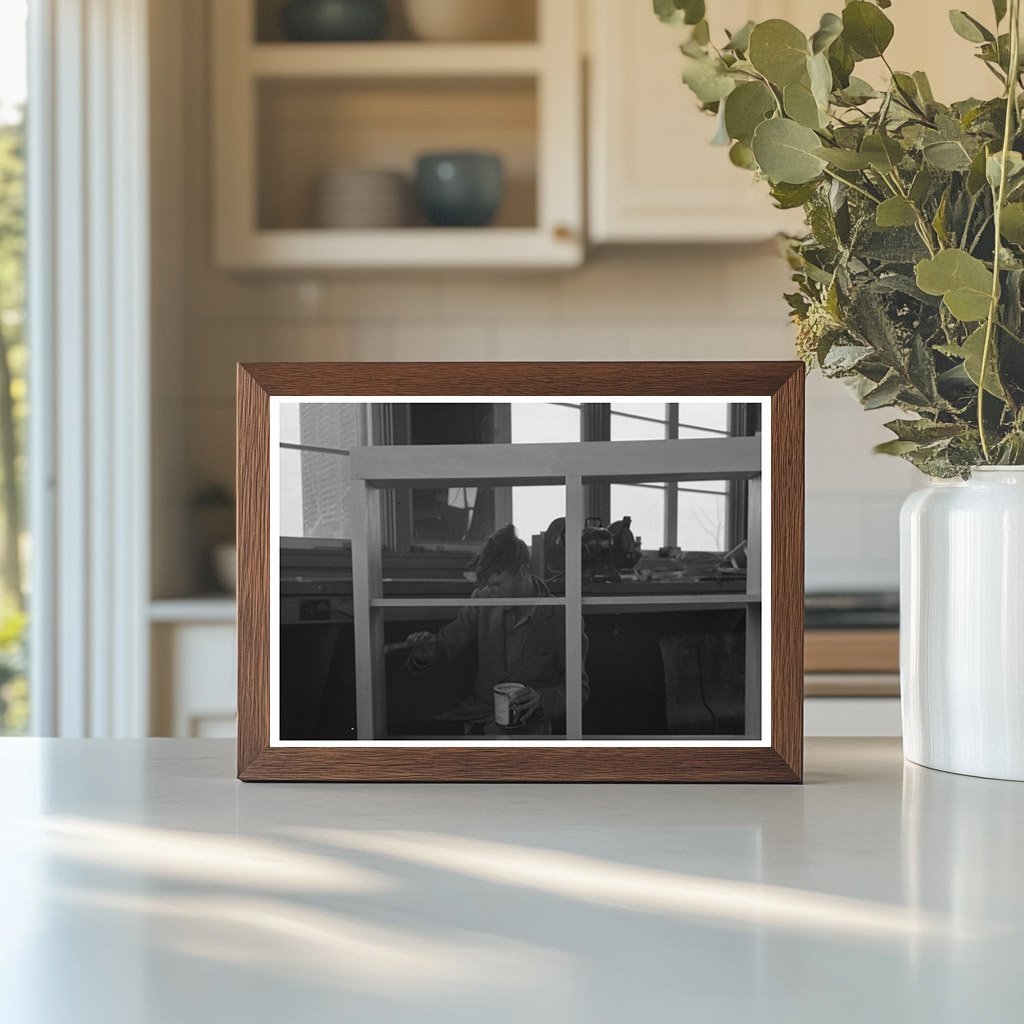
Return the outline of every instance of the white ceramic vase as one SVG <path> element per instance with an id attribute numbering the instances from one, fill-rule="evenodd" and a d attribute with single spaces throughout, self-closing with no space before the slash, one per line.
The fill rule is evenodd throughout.
<path id="1" fill-rule="evenodd" d="M 977 467 L 970 480 L 938 481 L 908 497 L 901 512 L 901 607 L 900 652 L 904 753 L 908 759 L 923 766 L 961 774 L 1024 781 L 1024 467 Z"/>

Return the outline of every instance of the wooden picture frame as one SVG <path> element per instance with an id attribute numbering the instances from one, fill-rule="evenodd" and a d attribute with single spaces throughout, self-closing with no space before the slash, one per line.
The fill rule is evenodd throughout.
<path id="1" fill-rule="evenodd" d="M 279 363 L 238 365 L 238 778 L 244 781 L 801 782 L 803 748 L 804 366 L 794 362 L 400 363 Z M 389 740 L 381 730 L 385 696 L 374 666 L 380 667 L 385 612 L 408 601 L 382 596 L 380 538 L 374 533 L 381 488 L 438 486 L 438 482 L 513 483 L 519 484 L 559 482 L 566 486 L 565 537 L 583 529 L 582 487 L 589 480 L 745 480 L 747 579 L 740 599 L 746 614 L 746 732 L 734 738 L 588 739 L 583 729 L 579 686 L 565 685 L 564 739 L 542 743 Z M 272 729 L 272 680 L 280 675 L 275 659 L 282 623 L 270 579 L 279 557 L 272 552 L 271 412 L 291 400 L 368 402 L 490 400 L 665 401 L 664 395 L 695 402 L 760 403 L 768 430 L 755 436 L 693 441 L 627 442 L 629 459 L 618 456 L 624 442 L 482 446 L 490 451 L 490 469 L 468 445 L 404 447 L 362 446 L 349 451 L 352 479 L 351 591 L 355 663 L 356 739 L 325 743 L 283 741 Z M 582 635 L 584 608 L 614 599 L 583 595 L 581 553 L 575 544 L 565 544 L 564 597 L 546 601 L 564 608 L 566 637 Z M 565 681 L 583 668 L 581 650 L 569 642 L 565 649 Z M 471 601 L 416 598 L 420 606 L 457 608 Z M 653 609 L 684 600 L 673 595 L 643 598 Z M 665 471 L 667 454 L 685 452 L 681 465 Z M 766 481 L 763 528 L 760 501 L 762 478 Z M 758 699 L 751 699 L 755 669 Z M 761 634 L 762 607 L 769 627 Z"/>

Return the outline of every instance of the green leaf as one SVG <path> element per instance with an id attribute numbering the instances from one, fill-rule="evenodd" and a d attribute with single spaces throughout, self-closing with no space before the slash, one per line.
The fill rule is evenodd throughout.
<path id="1" fill-rule="evenodd" d="M 1015 203 L 1007 205 L 1003 210 L 1001 217 L 1001 234 L 1004 239 L 1014 244 L 1024 246 L 1024 203 Z"/>
<path id="2" fill-rule="evenodd" d="M 984 351 L 985 325 L 981 325 L 959 346 L 940 346 L 937 350 L 953 358 L 963 359 L 963 369 L 975 386 L 980 386 L 981 373 Z M 985 391 L 1000 399 L 1005 400 L 1006 395 L 998 376 L 996 365 L 996 347 L 994 340 L 990 343 L 989 357 L 985 372 Z"/>
<path id="3" fill-rule="evenodd" d="M 819 29 L 811 38 L 812 53 L 816 55 L 828 49 L 835 40 L 839 38 L 843 30 L 843 23 L 841 18 L 834 14 L 828 13 L 821 16 Z"/>
<path id="4" fill-rule="evenodd" d="M 771 183 L 803 184 L 819 178 L 827 163 L 813 152 L 819 147 L 820 141 L 815 132 L 787 119 L 779 118 L 762 122 L 756 127 L 752 142 L 752 148 L 759 166 Z"/>
<path id="5" fill-rule="evenodd" d="M 943 140 L 925 144 L 922 148 L 922 154 L 925 160 L 934 167 L 940 170 L 951 171 L 961 171 L 968 170 L 971 166 L 971 158 L 961 143 Z"/>
<path id="6" fill-rule="evenodd" d="M 844 89 L 850 84 L 851 76 L 855 66 L 855 56 L 842 37 L 834 41 L 827 51 L 829 63 L 837 88 Z"/>
<path id="7" fill-rule="evenodd" d="M 922 205 L 929 193 L 934 180 L 934 176 L 927 164 L 923 164 L 915 177 L 908 194 L 909 199 L 918 206 Z"/>
<path id="8" fill-rule="evenodd" d="M 861 402 L 866 411 L 894 405 L 899 397 L 902 390 L 902 383 L 898 375 L 894 374 L 862 397 Z"/>
<path id="9" fill-rule="evenodd" d="M 729 154 L 730 161 L 736 166 L 748 170 L 757 170 L 758 166 L 752 150 L 749 145 L 741 141 L 736 141 L 730 149 Z"/>
<path id="10" fill-rule="evenodd" d="M 841 90 L 842 98 L 852 104 L 857 105 L 876 98 L 881 94 L 869 84 L 856 76 L 851 76 L 847 86 Z"/>
<path id="11" fill-rule="evenodd" d="M 934 216 L 931 223 L 941 246 L 946 247 L 949 243 L 949 239 L 946 227 L 946 221 L 949 207 L 950 193 L 948 188 L 943 193 Z"/>
<path id="12" fill-rule="evenodd" d="M 819 109 L 823 113 L 822 126 L 827 125 L 829 103 L 833 85 L 833 76 L 826 55 L 820 54 L 810 58 L 807 63 L 807 69 L 810 88 Z"/>
<path id="13" fill-rule="evenodd" d="M 994 42 L 995 36 L 979 22 L 965 12 L 956 10 L 949 10 L 949 19 L 952 26 L 958 35 L 973 43 L 980 44 L 986 42 Z"/>
<path id="14" fill-rule="evenodd" d="M 892 173 L 903 158 L 904 152 L 900 144 L 893 139 L 879 134 L 868 134 L 862 141 L 860 152 L 867 159 L 872 167 L 883 173 Z"/>
<path id="15" fill-rule="evenodd" d="M 854 151 L 840 148 L 826 147 L 818 147 L 813 153 L 826 161 L 831 165 L 845 171 L 856 171 L 865 169 L 871 166 L 871 162 L 866 156 Z"/>
<path id="16" fill-rule="evenodd" d="M 775 111 L 775 100 L 769 88 L 761 82 L 749 82 L 738 85 L 725 101 L 725 126 L 731 138 L 749 145 L 756 127 Z"/>
<path id="17" fill-rule="evenodd" d="M 992 274 L 982 261 L 959 249 L 946 249 L 930 259 L 923 260 L 916 265 L 915 272 L 918 286 L 927 294 L 943 296 L 944 302 L 954 317 L 964 322 L 971 322 L 987 318 L 990 306 Z"/>
<path id="18" fill-rule="evenodd" d="M 897 196 L 887 199 L 879 204 L 875 212 L 875 221 L 877 226 L 881 228 L 908 226 L 915 224 L 917 220 L 917 215 L 914 207 L 910 200 Z"/>
<path id="19" fill-rule="evenodd" d="M 653 10 L 662 22 L 670 24 L 680 24 L 697 25 L 705 16 L 705 0 L 653 0 Z"/>
<path id="20" fill-rule="evenodd" d="M 793 209 L 803 206 L 816 192 L 818 185 L 817 180 L 812 182 L 799 184 L 781 183 L 775 184 L 771 189 L 771 194 L 779 209 Z"/>
<path id="21" fill-rule="evenodd" d="M 690 59 L 684 71 L 683 81 L 704 104 L 720 101 L 730 94 L 736 86 L 734 79 L 724 70 L 718 61 L 707 59 Z"/>
<path id="22" fill-rule="evenodd" d="M 748 21 L 743 27 L 731 35 L 729 41 L 723 49 L 745 54 L 749 47 L 751 33 L 756 23 L 753 21 Z"/>
<path id="23" fill-rule="evenodd" d="M 873 453 L 901 456 L 909 452 L 917 450 L 920 446 L 918 442 L 905 440 L 892 440 L 875 445 L 873 449 Z"/>
<path id="24" fill-rule="evenodd" d="M 772 19 L 756 25 L 751 33 L 748 58 L 755 68 L 771 83 L 783 87 L 796 83 L 805 73 L 809 52 L 807 39 L 795 26 L 781 19 Z"/>
<path id="25" fill-rule="evenodd" d="M 1015 151 L 1007 152 L 1006 167 L 1006 180 L 1008 189 L 1012 190 L 1016 181 L 1024 174 L 1024 157 Z M 1001 151 L 990 155 L 986 162 L 986 176 L 989 183 L 994 192 L 998 189 L 1003 166 L 1003 155 Z"/>
<path id="26" fill-rule="evenodd" d="M 886 428 L 895 434 L 899 440 L 916 442 L 920 444 L 927 444 L 957 436 L 963 431 L 963 425 L 955 423 L 941 423 L 922 418 L 917 420 L 895 420 L 885 424 Z"/>
<path id="27" fill-rule="evenodd" d="M 917 84 L 911 75 L 899 72 L 895 72 L 892 77 L 892 83 L 896 90 L 899 98 L 905 105 L 921 106 L 921 98 L 918 94 Z"/>
<path id="28" fill-rule="evenodd" d="M 783 105 L 786 115 L 798 124 L 811 129 L 817 129 L 824 126 L 823 116 L 815 98 L 811 91 L 809 82 L 800 82 L 787 86 L 783 90 Z"/>
<path id="29" fill-rule="evenodd" d="M 934 96 L 926 72 L 918 71 L 913 73 L 912 77 L 917 87 L 918 94 L 925 103 L 934 103 Z"/>
<path id="30" fill-rule="evenodd" d="M 843 10 L 843 38 L 853 51 L 862 59 L 880 57 L 885 51 L 893 37 L 894 29 L 892 22 L 874 5 L 863 0 L 853 0 Z"/>
<path id="31" fill-rule="evenodd" d="M 966 186 L 970 195 L 975 196 L 986 185 L 986 168 L 988 156 L 988 151 L 986 147 L 982 147 L 972 159 L 966 181 Z"/>

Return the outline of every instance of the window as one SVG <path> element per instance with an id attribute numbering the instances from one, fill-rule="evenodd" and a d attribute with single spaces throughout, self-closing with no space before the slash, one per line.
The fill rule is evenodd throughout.
<path id="1" fill-rule="evenodd" d="M 26 593 L 28 534 L 25 525 L 25 441 L 27 414 L 25 319 L 25 207 L 26 3 L 22 0 L 0 0 L 0 573 L 0 734 L 18 734 L 28 730 L 30 713 L 26 647 L 27 628 Z"/>
<path id="2" fill-rule="evenodd" d="M 280 403 L 280 531 L 282 537 L 342 540 L 351 538 L 348 504 L 345 499 L 349 488 L 349 449 L 361 443 L 364 427 L 363 406 L 333 403 Z"/>
<path id="3" fill-rule="evenodd" d="M 576 442 L 582 439 L 581 405 L 568 403 L 529 403 L 511 403 L 511 439 L 513 443 L 537 443 Z M 545 532 L 554 520 L 565 515 L 565 490 L 563 486 L 542 485 L 526 488 L 522 487 L 512 488 L 512 519 L 521 537 L 529 542 L 532 537 Z"/>
<path id="4" fill-rule="evenodd" d="M 502 404 L 422 402 L 362 405 L 315 403 L 281 404 L 281 536 L 342 540 L 352 536 L 343 501 L 349 486 L 348 451 L 359 443 L 421 445 L 696 439 L 754 433 L 758 427 L 747 406 L 718 403 L 629 403 L 587 404 L 530 402 Z M 473 550 L 496 528 L 512 521 L 527 542 L 565 514 L 564 488 L 551 486 L 509 487 L 453 485 L 441 488 L 394 489 L 381 493 L 385 512 L 384 537 L 387 550 L 403 553 Z M 646 551 L 668 548 L 702 552 L 725 552 L 745 537 L 745 484 L 720 481 L 680 484 L 652 481 L 631 484 L 607 483 L 586 486 L 586 515 L 599 518 L 606 526 L 628 515 Z"/>

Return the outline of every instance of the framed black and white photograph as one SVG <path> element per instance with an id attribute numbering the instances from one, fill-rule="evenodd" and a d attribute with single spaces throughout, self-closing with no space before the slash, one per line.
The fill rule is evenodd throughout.
<path id="1" fill-rule="evenodd" d="M 800 660 L 802 629 L 802 366 L 791 363 L 757 364 L 370 364 L 245 365 L 239 368 L 240 619 L 239 640 L 239 769 L 241 778 L 629 781 L 661 779 L 798 781 L 800 774 Z"/>

